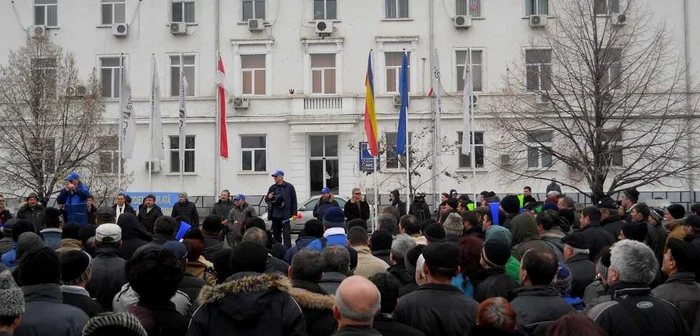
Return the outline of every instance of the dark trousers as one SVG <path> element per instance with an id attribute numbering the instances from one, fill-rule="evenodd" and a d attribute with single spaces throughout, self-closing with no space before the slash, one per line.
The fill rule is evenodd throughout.
<path id="1" fill-rule="evenodd" d="M 283 244 L 287 249 L 291 248 L 291 224 L 287 217 L 285 220 L 284 218 L 272 218 L 272 229 L 274 238 L 276 243 L 282 243 L 282 231 L 284 235 L 284 240 Z"/>

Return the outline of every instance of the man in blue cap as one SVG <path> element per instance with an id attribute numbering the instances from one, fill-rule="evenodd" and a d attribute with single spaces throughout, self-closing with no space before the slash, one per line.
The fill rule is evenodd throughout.
<path id="1" fill-rule="evenodd" d="M 230 231 L 226 234 L 229 245 L 232 247 L 239 243 L 242 239 L 243 231 L 242 229 L 244 225 L 249 219 L 258 217 L 255 209 L 246 202 L 246 198 L 244 194 L 239 194 L 234 197 L 234 205 L 227 217 L 227 225 Z"/>
<path id="2" fill-rule="evenodd" d="M 88 220 L 87 215 L 88 210 L 87 203 L 87 199 L 90 195 L 88 186 L 81 182 L 78 173 L 73 172 L 66 177 L 66 184 L 57 197 L 57 203 L 63 205 L 67 215 L 67 223 L 74 222 L 82 226 L 86 225 Z"/>
<path id="3" fill-rule="evenodd" d="M 330 188 L 326 187 L 321 190 L 322 194 L 313 210 L 314 217 L 320 221 L 322 221 L 324 217 L 325 212 L 331 207 L 339 207 L 339 203 L 335 200 Z"/>
<path id="4" fill-rule="evenodd" d="M 277 243 L 282 243 L 282 230 L 284 233 L 284 245 L 288 250 L 291 246 L 291 224 L 289 220 L 296 212 L 298 208 L 297 203 L 297 198 L 295 189 L 293 185 L 284 181 L 284 172 L 279 170 L 271 175 L 274 179 L 275 183 L 269 188 L 265 200 L 268 205 L 268 217 L 271 221 L 274 238 Z"/>

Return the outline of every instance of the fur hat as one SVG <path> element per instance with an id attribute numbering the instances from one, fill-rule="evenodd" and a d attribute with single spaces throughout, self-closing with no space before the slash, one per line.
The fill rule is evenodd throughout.
<path id="1" fill-rule="evenodd" d="M 323 225 L 329 228 L 334 228 L 338 227 L 343 228 L 345 227 L 345 217 L 342 209 L 338 207 L 331 207 L 325 212 L 323 220 Z"/>
<path id="2" fill-rule="evenodd" d="M 0 306 L 0 316 L 4 316 L 9 317 L 14 316 L 18 316 L 25 312 L 25 302 L 22 290 L 17 285 L 14 280 L 10 271 L 6 270 L 0 273 L 0 302 L 3 302 Z"/>
<path id="3" fill-rule="evenodd" d="M 83 336 L 91 336 L 102 335 L 108 329 L 112 331 L 116 334 L 127 336 L 147 336 L 147 333 L 137 318 L 128 313 L 103 313 L 90 319 L 84 327 L 82 333 Z"/>
<path id="4" fill-rule="evenodd" d="M 61 275 L 61 281 L 63 285 L 76 285 L 88 280 L 91 272 L 91 268 L 92 258 L 86 252 L 79 250 L 70 250 L 72 251 L 65 252 L 60 255 Z"/>

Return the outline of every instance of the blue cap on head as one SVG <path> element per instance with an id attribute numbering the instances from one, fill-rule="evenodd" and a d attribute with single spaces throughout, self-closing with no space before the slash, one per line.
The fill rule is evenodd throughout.
<path id="1" fill-rule="evenodd" d="M 241 194 L 237 194 L 234 198 L 234 200 L 244 200 L 246 199 L 245 195 Z"/>
<path id="2" fill-rule="evenodd" d="M 187 249 L 184 244 L 178 241 L 170 241 L 165 243 L 162 247 L 163 249 L 168 250 L 173 253 L 178 260 L 181 260 L 187 257 L 188 253 Z"/>
<path id="3" fill-rule="evenodd" d="M 285 175 L 283 171 L 279 170 L 275 171 L 276 172 L 271 175 L 271 176 L 275 177 L 280 176 L 284 177 L 284 175 Z"/>
<path id="4" fill-rule="evenodd" d="M 327 187 L 326 187 L 324 188 L 323 188 L 321 192 L 323 193 L 321 194 L 326 194 L 331 193 L 331 189 Z"/>
<path id="5" fill-rule="evenodd" d="M 79 174 L 77 172 L 73 172 L 66 176 L 66 181 L 80 180 L 79 179 Z"/>

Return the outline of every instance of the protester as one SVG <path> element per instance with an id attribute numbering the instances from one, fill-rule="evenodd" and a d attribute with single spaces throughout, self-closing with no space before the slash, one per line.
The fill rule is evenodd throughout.
<path id="1" fill-rule="evenodd" d="M 379 229 L 374 231 L 371 237 L 370 242 L 370 248 L 372 252 L 372 255 L 380 259 L 389 265 L 391 265 L 390 255 L 391 251 L 391 246 L 393 238 L 392 234 L 387 230 Z"/>
<path id="2" fill-rule="evenodd" d="M 323 258 L 319 252 L 313 250 L 305 249 L 294 255 L 291 267 L 289 269 L 289 278 L 291 279 L 293 287 L 290 291 L 291 295 L 301 308 L 306 322 L 307 335 L 316 336 L 330 335 L 336 328 L 336 323 L 333 317 L 333 310 L 334 300 L 333 296 L 327 294 L 319 285 L 325 267 Z"/>
<path id="3" fill-rule="evenodd" d="M 14 244 L 13 248 L 2 255 L 1 260 L 5 267 L 10 268 L 14 268 L 18 266 L 19 260 L 17 256 L 17 243 L 20 236 L 21 235 L 26 232 L 36 232 L 35 226 L 32 222 L 28 220 L 23 219 L 16 222 L 12 227 L 11 233 Z"/>
<path id="4" fill-rule="evenodd" d="M 152 241 L 136 249 L 136 251 L 132 254 L 135 255 L 144 252 L 148 250 L 160 249 L 166 242 L 174 240 L 176 231 L 176 227 L 179 226 L 175 220 L 175 219 L 169 216 L 161 216 L 155 221 L 153 231 L 154 233 Z"/>
<path id="5" fill-rule="evenodd" d="M 445 220 L 442 226 L 444 230 L 445 234 L 445 241 L 457 246 L 459 245 L 459 240 L 463 234 L 465 229 L 465 225 L 463 221 L 463 217 L 457 213 L 451 213 Z"/>
<path id="6" fill-rule="evenodd" d="M 234 205 L 228 214 L 227 223 L 230 232 L 227 235 L 227 239 L 230 246 L 234 246 L 242 240 L 243 231 L 244 224 L 249 220 L 253 218 L 257 218 L 257 213 L 255 209 L 246 202 L 246 197 L 242 194 L 237 194 L 234 199 Z"/>
<path id="7" fill-rule="evenodd" d="M 90 194 L 88 186 L 81 182 L 78 173 L 74 172 L 66 177 L 66 186 L 61 190 L 56 199 L 57 203 L 64 206 L 67 215 L 66 222 L 74 222 L 82 226 L 87 225 L 87 199 Z"/>
<path id="8" fill-rule="evenodd" d="M 386 262 L 372 255 L 372 253 L 368 245 L 368 239 L 366 231 L 359 227 L 354 227 L 349 230 L 347 238 L 349 244 L 351 244 L 352 248 L 356 250 L 358 255 L 358 264 L 354 271 L 354 274 L 368 278 L 379 273 L 385 273 L 389 266 Z"/>
<path id="9" fill-rule="evenodd" d="M 0 301 L 2 304 L 0 307 L 0 335 L 7 336 L 12 336 L 15 330 L 19 325 L 21 321 L 21 316 L 25 311 L 25 303 L 22 290 L 18 287 L 10 271 L 5 270 L 5 271 L 0 272 Z"/>
<path id="10" fill-rule="evenodd" d="M 319 286 L 327 293 L 332 295 L 336 293 L 338 287 L 343 280 L 345 280 L 350 272 L 350 256 L 347 248 L 338 245 L 326 247 L 321 253 L 325 265 Z"/>
<path id="11" fill-rule="evenodd" d="M 596 273 L 596 267 L 594 263 L 589 260 L 589 245 L 583 232 L 575 232 L 566 236 L 561 240 L 564 245 L 564 255 L 567 267 L 571 270 L 573 276 L 571 292 L 571 296 L 580 298 L 583 297 L 585 289 L 594 280 Z"/>
<path id="12" fill-rule="evenodd" d="M 44 247 L 45 245 L 41 237 L 33 232 L 25 232 L 20 235 L 17 242 L 17 251 L 16 255 L 19 262 L 25 254 L 31 250 Z"/>
<path id="13" fill-rule="evenodd" d="M 90 225 L 95 225 L 96 223 L 96 215 L 97 207 L 95 206 L 94 199 L 93 195 L 89 195 L 87 199 L 86 198 L 87 210 L 87 217 L 88 219 L 87 224 Z"/>
<path id="14" fill-rule="evenodd" d="M 571 271 L 566 264 L 559 263 L 557 271 L 552 281 L 552 285 L 557 289 L 561 297 L 577 311 L 583 311 L 585 307 L 583 300 L 579 297 L 572 297 L 571 293 L 573 278 Z"/>
<path id="15" fill-rule="evenodd" d="M 322 221 L 325 213 L 330 207 L 339 207 L 339 203 L 335 200 L 330 188 L 326 187 L 321 190 L 321 196 L 316 204 L 313 209 L 312 213 L 314 217 L 320 221 Z"/>
<path id="16" fill-rule="evenodd" d="M 187 262 L 185 269 L 186 274 L 188 274 L 205 281 L 210 285 L 216 285 L 216 275 L 213 267 L 213 263 L 206 259 L 202 256 L 203 250 L 203 244 L 201 240 L 192 238 L 185 238 L 182 242 L 185 246 L 187 250 Z M 224 251 L 219 253 L 226 252 Z"/>
<path id="17" fill-rule="evenodd" d="M 487 231 L 485 240 L 498 239 L 502 240 L 505 243 L 510 246 L 512 242 L 512 235 L 510 231 L 500 226 L 493 226 Z M 511 256 L 505 266 L 505 271 L 507 275 L 511 277 L 517 284 L 520 284 L 520 262 L 511 255 Z M 490 223 L 490 220 L 488 216 L 484 216 L 486 222 Z"/>
<path id="18" fill-rule="evenodd" d="M 231 200 L 230 190 L 225 189 L 221 191 L 219 200 L 216 202 L 212 208 L 211 214 L 216 215 L 225 220 L 229 215 L 235 204 L 235 201 Z"/>
<path id="19" fill-rule="evenodd" d="M 116 202 L 112 207 L 115 212 L 115 216 L 118 221 L 120 217 L 123 214 L 128 213 L 133 215 L 136 216 L 136 213 L 132 206 L 128 204 L 126 204 L 126 195 L 123 193 L 119 193 L 116 198 Z"/>
<path id="20" fill-rule="evenodd" d="M 161 208 L 155 203 L 156 199 L 154 195 L 150 194 L 144 198 L 144 202 L 139 207 L 139 212 L 137 217 L 139 221 L 148 233 L 154 233 L 154 228 L 156 220 L 163 215 Z"/>
<path id="21" fill-rule="evenodd" d="M 398 189 L 394 189 L 390 194 L 390 198 L 391 206 L 397 209 L 400 217 L 406 214 L 407 213 L 406 204 L 406 203 L 402 201 L 400 197 L 400 193 Z"/>
<path id="22" fill-rule="evenodd" d="M 418 261 L 421 257 L 422 252 L 426 245 L 417 245 L 407 252 L 404 261 L 407 273 L 411 278 L 410 283 L 402 286 L 399 291 L 399 298 L 407 294 L 414 292 L 419 286 L 417 276 Z M 422 269 L 422 265 L 420 268 Z"/>
<path id="23" fill-rule="evenodd" d="M 8 221 L 13 218 L 12 214 L 11 213 L 7 208 L 6 210 L 6 202 L 3 195 L 0 194 L 0 229 Z"/>
<path id="24" fill-rule="evenodd" d="M 600 200 L 597 206 L 601 213 L 601 221 L 600 223 L 602 227 L 612 233 L 615 238 L 618 237 L 625 223 L 618 212 L 618 207 L 617 202 L 612 199 L 608 197 Z"/>
<path id="25" fill-rule="evenodd" d="M 12 229 L 17 222 L 19 222 L 19 219 L 14 218 L 8 220 L 4 222 L 2 227 L 0 227 L 0 232 L 2 232 L 2 238 L 0 238 L 0 256 L 5 253 L 13 249 L 15 243 L 12 238 Z"/>
<path id="26" fill-rule="evenodd" d="M 651 248 L 655 255 L 659 264 L 662 263 L 667 233 L 661 224 L 651 224 L 648 219 L 650 215 L 650 208 L 644 203 L 637 203 L 629 210 L 629 215 L 632 223 L 634 223 L 647 226 L 647 236 L 646 243 Z"/>
<path id="27" fill-rule="evenodd" d="M 391 236 L 396 236 L 398 233 L 398 219 L 393 214 L 383 213 L 377 219 L 377 223 L 376 230 L 383 229 L 388 231 L 393 235 Z M 389 207 L 385 209 L 396 209 Z"/>
<path id="28" fill-rule="evenodd" d="M 556 191 L 559 193 L 563 192 L 562 191 L 561 188 L 557 183 L 557 181 L 554 177 L 551 181 L 551 183 L 547 186 L 546 191 L 546 193 L 548 193 L 552 191 Z"/>
<path id="29" fill-rule="evenodd" d="M 684 222 L 684 226 L 685 236 L 684 240 L 691 243 L 696 247 L 700 249 L 700 216 L 693 214 L 685 218 Z"/>
<path id="30" fill-rule="evenodd" d="M 589 310 L 596 305 L 602 302 L 610 301 L 610 295 L 608 295 L 608 290 L 609 288 L 607 280 L 608 273 L 608 269 L 610 265 L 610 248 L 606 246 L 601 252 L 599 257 L 596 262 L 596 277 L 593 282 L 586 287 L 583 298 L 586 310 Z"/>
<path id="31" fill-rule="evenodd" d="M 300 233 L 293 247 L 286 251 L 284 259 L 287 263 L 291 263 L 293 256 L 297 253 L 303 248 L 307 247 L 313 240 L 321 238 L 323 235 L 323 224 L 318 220 L 314 218 L 307 221 L 304 225 L 304 229 Z"/>
<path id="32" fill-rule="evenodd" d="M 39 203 L 39 199 L 38 194 L 34 193 L 30 193 L 25 200 L 27 202 L 21 206 L 17 213 L 17 219 L 22 219 L 30 221 L 38 231 L 42 230 L 44 228 L 43 224 L 43 220 L 45 209 L 43 205 Z"/>
<path id="33" fill-rule="evenodd" d="M 79 238 L 79 234 L 81 227 L 76 224 L 69 224 L 64 227 L 61 233 L 61 238 L 62 236 L 60 247 L 55 251 L 60 254 L 70 251 L 75 250 L 82 250 L 83 247 Z"/>
<path id="34" fill-rule="evenodd" d="M 589 318 L 583 315 L 575 313 L 570 313 L 561 317 L 551 325 L 548 331 L 548 335 L 555 336 L 606 336 L 605 332 Z"/>
<path id="35" fill-rule="evenodd" d="M 291 224 L 288 220 L 295 214 L 298 208 L 296 191 L 293 185 L 284 180 L 284 172 L 279 170 L 272 174 L 275 183 L 269 187 L 265 201 L 268 205 L 268 218 L 272 223 L 272 228 L 275 242 L 279 243 L 283 243 L 286 248 L 291 248 Z"/>
<path id="36" fill-rule="evenodd" d="M 222 218 L 217 215 L 208 215 L 204 220 L 202 224 L 202 233 L 204 237 L 204 249 L 203 256 L 207 259 L 212 258 L 213 254 L 222 249 L 231 248 L 226 243 L 222 234 Z"/>
<path id="37" fill-rule="evenodd" d="M 91 256 L 95 257 L 95 248 L 96 250 L 95 242 L 96 226 L 89 224 L 84 226 L 80 227 L 78 234 L 80 241 L 84 251 L 88 252 Z"/>
<path id="38" fill-rule="evenodd" d="M 201 278 L 196 277 L 190 274 L 185 271 L 181 280 L 178 285 L 177 290 L 186 294 L 190 301 L 191 307 L 199 307 L 198 296 L 201 289 L 205 284 L 205 281 Z M 183 243 L 176 241 L 171 241 L 163 244 L 163 249 L 170 251 L 173 255 L 182 265 L 183 270 L 187 270 L 188 260 L 188 249 Z"/>
<path id="39" fill-rule="evenodd" d="M 121 228 L 115 224 L 103 224 L 98 226 L 95 234 L 96 252 L 95 256 L 92 262 L 92 276 L 86 286 L 87 291 L 90 293 L 91 297 L 95 298 L 105 311 L 111 311 L 113 298 L 119 292 L 121 287 L 128 282 L 125 270 L 126 261 L 121 256 L 119 249 L 122 243 Z M 98 223 L 100 219 L 98 216 Z"/>
<path id="40" fill-rule="evenodd" d="M 427 245 L 427 241 L 425 237 L 420 234 L 420 224 L 419 220 L 416 216 L 412 215 L 406 215 L 401 218 L 399 226 L 399 231 L 401 234 L 405 234 L 412 237 L 416 242 L 418 244 L 423 245 Z"/>
<path id="41" fill-rule="evenodd" d="M 561 222 L 565 225 L 562 227 L 563 231 L 568 233 L 572 228 L 578 229 L 580 226 L 580 213 L 575 210 L 576 204 L 571 196 L 563 196 L 558 199 L 557 205 L 558 209 L 558 213 L 563 220 L 565 220 Z"/>
<path id="42" fill-rule="evenodd" d="M 500 209 L 506 213 L 505 221 L 502 221 L 501 225 L 508 229 L 512 229 L 511 224 L 511 220 L 519 214 L 520 208 L 520 201 L 516 195 L 507 195 L 501 200 L 500 205 Z"/>
<path id="43" fill-rule="evenodd" d="M 86 313 L 89 317 L 93 317 L 105 311 L 102 306 L 90 297 L 89 293 L 85 288 L 91 277 L 92 273 L 92 259 L 86 252 L 73 250 L 60 255 L 61 281 L 61 288 L 63 303 L 79 308 Z"/>
<path id="44" fill-rule="evenodd" d="M 130 314 L 126 313 L 104 313 L 90 319 L 84 327 L 82 336 L 149 336 L 137 318 Z"/>
<path id="45" fill-rule="evenodd" d="M 59 248 L 61 244 L 62 235 L 63 221 L 62 215 L 60 210 L 53 208 L 47 208 L 44 215 L 43 224 L 44 229 L 40 230 L 39 233 L 47 247 L 48 246 L 55 250 Z"/>
<path id="46" fill-rule="evenodd" d="M 372 328 L 378 331 L 382 336 L 420 336 L 425 334 L 414 328 L 396 321 L 392 315 L 398 303 L 400 283 L 393 277 L 383 273 L 372 276 L 369 280 L 376 286 L 380 293 L 381 303 L 380 313 L 375 316 L 372 326 Z"/>
<path id="47" fill-rule="evenodd" d="M 509 302 L 502 297 L 494 297 L 486 300 L 479 305 L 477 312 L 476 324 L 469 335 L 476 336 L 516 336 L 521 334 L 517 329 L 517 321 L 516 314 Z"/>
<path id="48" fill-rule="evenodd" d="M 323 222 L 324 230 L 323 237 L 314 240 L 306 246 L 307 248 L 316 250 L 316 251 L 321 252 L 326 246 L 341 245 L 345 247 L 348 247 L 347 237 L 345 233 L 345 218 L 341 209 L 333 207 L 327 210 L 324 216 Z"/>
<path id="49" fill-rule="evenodd" d="M 130 212 L 124 212 L 116 221 L 122 232 L 122 244 L 120 248 L 120 251 L 123 257 L 127 260 L 131 259 L 137 249 L 149 243 L 152 239 L 152 235 L 146 232 L 138 221 L 135 215 Z"/>
<path id="50" fill-rule="evenodd" d="M 362 197 L 361 188 L 352 188 L 352 196 L 349 201 L 345 203 L 344 210 L 345 218 L 349 221 L 353 219 L 359 218 L 365 220 L 369 219 L 370 214 L 370 210 L 369 205 Z"/>
<path id="51" fill-rule="evenodd" d="M 189 201 L 187 192 L 184 191 L 179 194 L 179 199 L 174 205 L 171 213 L 171 217 L 175 218 L 181 216 L 187 219 L 187 222 L 196 227 L 200 224 L 198 211 L 196 206 L 193 202 Z"/>
<path id="52" fill-rule="evenodd" d="M 518 284 L 505 273 L 505 266 L 511 256 L 509 252 L 509 246 L 504 241 L 497 239 L 492 239 L 483 243 L 483 247 L 481 252 L 480 263 L 484 270 L 478 277 L 482 279 L 478 284 L 475 289 L 474 297 L 477 302 L 482 302 L 491 297 L 507 297 L 509 292 L 518 287 Z"/>
<path id="53" fill-rule="evenodd" d="M 338 330 L 334 335 L 345 336 L 380 336 L 381 334 L 376 330 L 372 328 L 373 321 L 380 308 L 381 296 L 378 290 L 374 284 L 365 278 L 357 276 L 352 276 L 345 280 L 338 289 L 333 308 L 333 316 L 337 320 Z"/>
<path id="54" fill-rule="evenodd" d="M 417 246 L 415 242 L 409 235 L 401 234 L 395 237 L 391 244 L 390 261 L 391 266 L 387 269 L 387 273 L 396 279 L 401 286 L 404 286 L 414 282 L 414 275 L 408 273 L 405 263 L 406 253 Z"/>
<path id="55" fill-rule="evenodd" d="M 245 231 L 242 242 L 252 242 L 257 243 L 266 248 L 269 237 L 264 231 L 258 228 L 251 228 Z M 267 264 L 266 273 L 271 273 L 275 272 L 285 274 L 288 272 L 289 264 L 282 260 L 270 254 L 268 249 L 268 259 Z"/>
<path id="56" fill-rule="evenodd" d="M 640 193 L 634 188 L 630 188 L 622 192 L 620 196 L 619 202 L 624 213 L 624 220 L 629 223 L 633 221 L 631 215 L 631 211 L 637 203 Z"/>
<path id="57" fill-rule="evenodd" d="M 536 249 L 546 251 L 552 251 L 551 247 L 545 242 L 539 236 L 535 217 L 527 213 L 523 213 L 514 217 L 511 223 L 512 241 L 513 246 L 511 252 L 512 256 L 519 260 L 521 260 L 525 252 L 532 249 Z"/>
<path id="58" fill-rule="evenodd" d="M 665 250 L 667 249 L 667 245 L 669 240 L 674 238 L 676 239 L 683 240 L 685 237 L 685 231 L 683 227 L 683 219 L 686 213 L 685 209 L 682 205 L 678 204 L 672 204 L 667 207 L 664 214 L 664 218 L 665 222 L 664 225 L 669 232 L 666 242 L 666 246 Z"/>
<path id="59" fill-rule="evenodd" d="M 594 260 L 598 255 L 600 253 L 601 249 L 607 246 L 612 246 L 616 241 L 616 237 L 610 231 L 603 228 L 600 223 L 602 216 L 600 209 L 590 206 L 583 209 L 581 213 L 580 224 L 580 231 L 584 236 L 589 246 L 589 256 L 590 260 Z"/>

